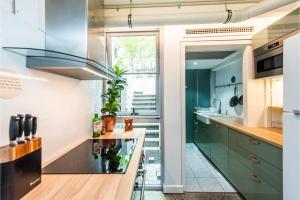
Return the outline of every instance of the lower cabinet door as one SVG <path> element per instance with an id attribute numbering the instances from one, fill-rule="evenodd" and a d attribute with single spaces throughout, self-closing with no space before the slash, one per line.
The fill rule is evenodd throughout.
<path id="1" fill-rule="evenodd" d="M 228 128 L 224 126 L 218 124 L 214 124 L 211 126 L 213 126 L 211 134 L 212 139 L 211 140 L 211 159 L 212 161 L 225 176 L 228 177 L 229 170 L 228 167 L 228 161 L 229 157 L 228 148 Z"/>
<path id="2" fill-rule="evenodd" d="M 245 166 L 237 159 L 236 159 L 230 155 L 229 166 L 230 181 L 232 182 L 232 183 L 247 200 L 282 200 L 282 192 L 279 191 L 275 189 L 264 179 L 256 174 Z"/>

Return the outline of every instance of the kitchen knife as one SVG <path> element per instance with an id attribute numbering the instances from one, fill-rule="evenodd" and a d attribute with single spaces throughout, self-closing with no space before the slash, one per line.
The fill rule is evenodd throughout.
<path id="1" fill-rule="evenodd" d="M 32 138 L 35 138 L 35 136 L 37 128 L 37 118 L 35 115 L 32 119 Z"/>
<path id="2" fill-rule="evenodd" d="M 24 125 L 25 127 L 24 122 L 24 115 L 20 114 L 17 115 L 18 119 L 18 123 L 19 129 L 17 139 L 17 143 L 20 144 L 26 143 L 26 141 L 24 140 L 22 140 L 22 138 L 24 130 Z"/>
<path id="3" fill-rule="evenodd" d="M 10 120 L 9 131 L 9 136 L 10 144 L 8 145 L 13 146 L 15 146 L 17 144 L 16 140 L 19 132 L 19 128 L 18 119 L 16 116 L 11 116 Z"/>
<path id="4" fill-rule="evenodd" d="M 24 130 L 25 134 L 25 138 L 26 140 L 30 140 L 30 135 L 32 131 L 32 115 L 28 114 L 27 114 L 25 116 L 25 128 Z"/>

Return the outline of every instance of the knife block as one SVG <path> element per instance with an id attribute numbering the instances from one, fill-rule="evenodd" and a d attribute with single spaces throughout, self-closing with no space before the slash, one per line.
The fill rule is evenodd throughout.
<path id="1" fill-rule="evenodd" d="M 20 199 L 24 196 L 29 192 L 41 182 L 41 151 L 42 147 L 41 138 L 35 138 L 24 144 L 19 144 L 15 146 L 6 146 L 0 147 L 0 153 L 1 185 L 1 200 L 15 200 Z"/>

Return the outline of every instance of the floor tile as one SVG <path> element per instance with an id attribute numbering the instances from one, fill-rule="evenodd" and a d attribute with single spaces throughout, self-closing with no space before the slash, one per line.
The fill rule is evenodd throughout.
<path id="1" fill-rule="evenodd" d="M 193 168 L 192 167 L 193 174 L 194 174 L 196 178 L 215 178 L 215 177 L 208 168 L 201 168 L 196 170 Z"/>
<path id="2" fill-rule="evenodd" d="M 210 166 L 208 166 L 208 168 L 214 176 L 214 177 L 219 178 L 223 178 L 222 174 L 213 166 L 210 164 Z"/>
<path id="3" fill-rule="evenodd" d="M 236 191 L 230 183 L 228 183 L 228 182 L 225 178 L 221 177 L 223 178 L 217 178 L 218 181 L 221 185 L 225 192 L 236 192 Z"/>
<path id="4" fill-rule="evenodd" d="M 204 192 L 224 192 L 224 190 L 219 182 L 216 178 L 197 178 L 197 180 L 201 188 Z"/>
<path id="5" fill-rule="evenodd" d="M 195 176 L 191 168 L 188 164 L 186 164 L 185 168 L 186 172 L 185 170 L 185 176 L 188 178 L 195 178 Z"/>
<path id="6" fill-rule="evenodd" d="M 198 183 L 196 178 L 187 178 L 186 180 L 185 187 L 185 191 L 188 192 L 201 192 L 201 188 L 199 184 Z"/>
<path id="7" fill-rule="evenodd" d="M 166 200 L 165 195 L 161 192 L 163 191 L 145 191 L 144 196 L 144 200 Z"/>
<path id="8" fill-rule="evenodd" d="M 230 193 L 231 192 L 235 192 L 234 188 L 227 181 L 222 175 L 202 153 L 196 146 L 195 144 L 189 143 L 186 147 L 186 156 L 185 160 L 186 160 L 185 166 L 186 174 L 186 183 L 189 183 L 188 189 L 189 189 L 189 192 L 226 192 Z M 198 187 L 194 180 L 194 179 L 197 179 Z M 186 188 L 184 190 L 188 191 Z"/>

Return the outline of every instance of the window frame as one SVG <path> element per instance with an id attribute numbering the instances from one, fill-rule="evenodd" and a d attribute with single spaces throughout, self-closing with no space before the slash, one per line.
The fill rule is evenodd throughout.
<path id="1" fill-rule="evenodd" d="M 108 67 L 112 67 L 111 46 L 111 38 L 114 37 L 138 36 L 155 36 L 156 40 L 156 72 L 150 73 L 152 72 L 144 73 L 126 73 L 126 75 L 156 75 L 156 100 L 157 98 L 156 105 L 156 111 L 150 114 L 146 113 L 140 113 L 135 116 L 139 116 L 148 117 L 146 116 L 153 117 L 160 117 L 161 109 L 161 101 L 160 92 L 161 94 L 160 87 L 161 83 L 160 70 L 160 32 L 158 31 L 136 31 L 134 32 L 106 32 L 106 62 Z M 118 115 L 123 116 L 134 116 L 130 114 L 132 113 L 131 112 L 118 112 Z M 105 87 L 106 89 L 106 83 L 105 85 L 104 89 Z"/>

